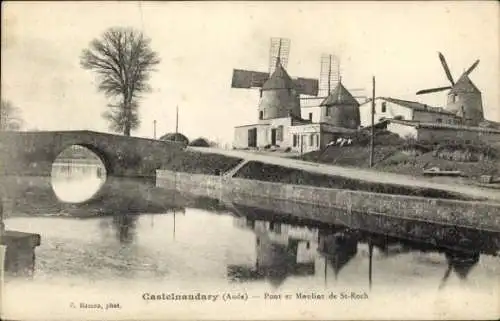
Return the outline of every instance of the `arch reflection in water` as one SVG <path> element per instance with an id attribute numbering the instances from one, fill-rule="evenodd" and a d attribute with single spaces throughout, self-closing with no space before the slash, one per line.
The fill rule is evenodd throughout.
<path id="1" fill-rule="evenodd" d="M 79 203 L 87 201 L 93 197 L 105 183 L 107 175 L 105 166 L 99 157 L 90 150 L 85 147 L 77 145 L 72 145 L 59 154 L 52 165 L 51 178 L 51 183 L 55 194 L 60 201 L 68 203 Z"/>

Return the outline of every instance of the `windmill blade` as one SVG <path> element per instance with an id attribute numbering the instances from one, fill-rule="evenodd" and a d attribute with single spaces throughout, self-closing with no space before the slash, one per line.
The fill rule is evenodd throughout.
<path id="1" fill-rule="evenodd" d="M 312 96 L 317 96 L 318 94 L 319 81 L 317 79 L 305 78 L 298 78 L 293 80 L 296 88 L 297 93 L 300 94 Z"/>
<path id="2" fill-rule="evenodd" d="M 464 75 L 468 76 L 477 66 L 479 64 L 480 60 L 476 60 L 467 71 L 465 71 Z"/>
<path id="3" fill-rule="evenodd" d="M 452 85 L 456 84 L 455 83 L 453 79 L 450 71 L 446 61 L 443 54 L 440 51 L 439 53 L 439 57 L 442 65 L 448 78 Z"/>
<path id="4" fill-rule="evenodd" d="M 429 89 L 421 90 L 416 93 L 416 95 L 426 94 L 429 93 L 438 92 L 450 89 L 453 88 L 450 86 L 446 86 L 448 87 L 442 87 Z"/>
<path id="5" fill-rule="evenodd" d="M 245 70 L 237 69 L 233 69 L 232 83 L 231 86 L 233 88 L 250 88 L 261 87 L 268 78 L 269 74 L 268 73 L 260 72 Z"/>
<path id="6" fill-rule="evenodd" d="M 320 68 L 319 91 L 321 96 L 328 96 L 331 90 L 333 90 L 339 81 L 340 79 L 340 65 L 339 58 L 332 54 L 323 54 L 321 57 Z"/>
<path id="7" fill-rule="evenodd" d="M 290 39 L 274 37 L 271 38 L 269 58 L 269 74 L 273 73 L 276 66 L 276 62 L 278 57 L 279 57 L 281 65 L 285 68 L 287 67 L 288 60 L 290 48 Z"/>

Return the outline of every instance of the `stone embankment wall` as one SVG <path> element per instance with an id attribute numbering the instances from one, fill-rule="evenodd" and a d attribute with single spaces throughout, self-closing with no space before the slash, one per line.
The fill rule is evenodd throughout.
<path id="1" fill-rule="evenodd" d="M 347 211 L 357 211 L 406 219 L 423 221 L 441 224 L 449 224 L 478 229 L 500 232 L 500 204 L 482 202 L 464 201 L 383 194 L 348 190 L 324 188 L 267 182 L 254 180 L 195 174 L 157 170 L 156 186 L 168 189 L 175 189 L 194 194 L 212 197 L 231 197 L 231 195 L 244 195 L 307 203 L 320 206 L 341 208 Z"/>

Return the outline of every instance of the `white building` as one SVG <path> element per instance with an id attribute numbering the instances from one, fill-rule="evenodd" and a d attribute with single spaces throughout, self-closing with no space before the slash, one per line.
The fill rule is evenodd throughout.
<path id="1" fill-rule="evenodd" d="M 398 99 L 385 97 L 377 97 L 375 100 L 375 104 L 374 123 L 376 124 L 383 120 L 391 119 L 432 123 L 455 124 L 460 124 L 462 118 L 457 116 L 453 113 L 445 110 L 442 108 L 433 107 L 417 102 Z M 362 127 L 367 127 L 371 126 L 371 114 L 372 102 L 369 101 L 359 106 L 360 114 L 360 122 Z"/>
<path id="2" fill-rule="evenodd" d="M 278 59 L 276 69 L 262 87 L 258 110 L 258 121 L 254 124 L 235 127 L 233 147 L 238 149 L 245 148 L 261 148 L 273 146 L 300 152 L 309 152 L 323 148 L 330 142 L 340 137 L 346 138 L 355 134 L 359 126 L 359 104 L 340 82 L 331 93 L 318 104 L 319 99 L 315 98 L 314 103 L 306 108 L 301 108 L 301 100 L 295 89 L 294 83 Z M 307 117 L 303 118 L 305 112 Z"/>
<path id="3" fill-rule="evenodd" d="M 446 124 L 431 122 L 425 122 L 396 120 L 392 119 L 387 121 L 387 130 L 391 132 L 396 133 L 401 137 L 406 138 L 412 138 L 421 141 L 440 141 L 445 142 L 462 141 L 469 143 L 480 141 L 491 144 L 496 144 L 500 143 L 500 129 L 484 127 L 450 124 Z"/>

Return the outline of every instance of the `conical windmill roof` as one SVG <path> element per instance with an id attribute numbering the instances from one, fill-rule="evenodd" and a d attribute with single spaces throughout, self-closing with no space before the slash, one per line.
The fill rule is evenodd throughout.
<path id="1" fill-rule="evenodd" d="M 345 105 L 352 105 L 359 106 L 358 102 L 347 89 L 343 86 L 340 81 L 335 88 L 330 93 L 328 97 L 324 99 L 320 106 L 324 106 Z"/>
<path id="2" fill-rule="evenodd" d="M 294 89 L 295 85 L 292 79 L 284 68 L 278 58 L 276 65 L 276 67 L 273 73 L 263 85 L 262 90 L 284 89 Z"/>
<path id="3" fill-rule="evenodd" d="M 464 74 L 459 79 L 449 92 L 450 94 L 467 93 L 480 93 L 479 89 L 475 86 L 468 76 Z"/>

